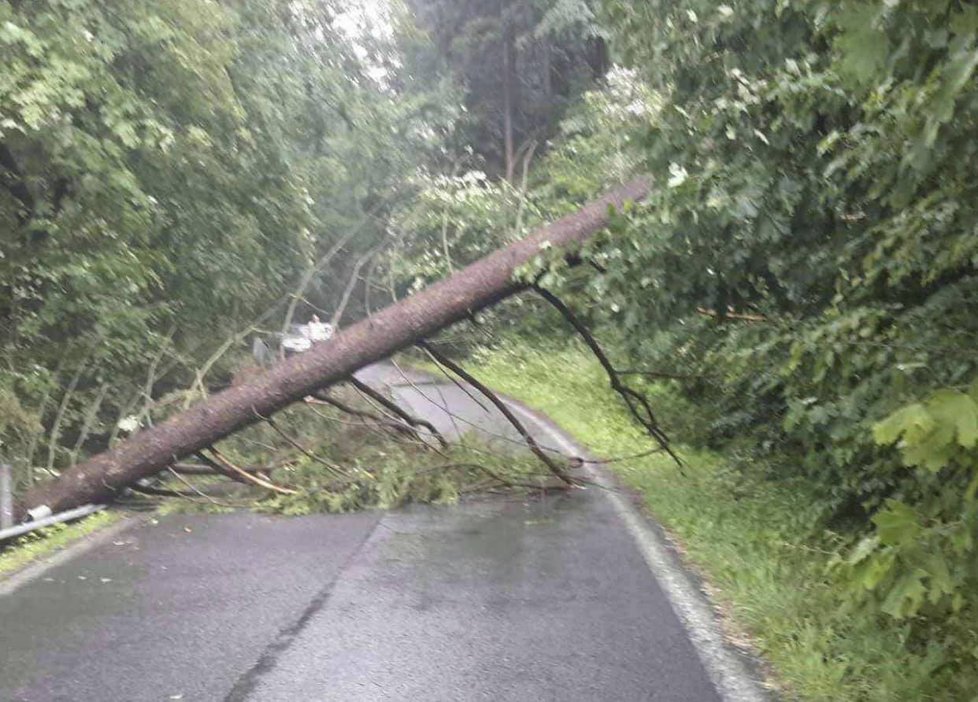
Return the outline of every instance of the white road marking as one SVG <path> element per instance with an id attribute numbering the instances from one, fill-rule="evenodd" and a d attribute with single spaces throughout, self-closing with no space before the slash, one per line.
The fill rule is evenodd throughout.
<path id="1" fill-rule="evenodd" d="M 723 699 L 729 702 L 761 702 L 770 699 L 762 686 L 753 678 L 743 660 L 730 650 L 708 602 L 676 563 L 667 546 L 638 509 L 620 494 L 613 483 L 603 471 L 590 464 L 585 464 L 589 477 L 602 488 L 602 492 L 611 503 L 637 545 L 651 572 L 666 595 L 674 611 L 687 630 L 690 639 L 711 680 Z M 562 431 L 543 421 L 518 403 L 506 400 L 509 407 L 541 430 L 568 455 L 577 456 L 583 453 Z"/>

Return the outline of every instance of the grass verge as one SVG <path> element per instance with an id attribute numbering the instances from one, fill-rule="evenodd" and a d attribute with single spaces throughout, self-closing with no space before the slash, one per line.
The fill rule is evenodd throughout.
<path id="1" fill-rule="evenodd" d="M 59 524 L 50 526 L 25 535 L 6 547 L 0 554 L 0 578 L 18 571 L 34 562 L 52 554 L 68 546 L 82 538 L 121 519 L 122 515 L 116 512 L 102 511 L 70 524 Z"/>
<path id="2" fill-rule="evenodd" d="M 900 625 L 848 607 L 842 586 L 829 575 L 831 534 L 812 535 L 814 497 L 802 482 L 770 481 L 732 469 L 732 457 L 683 447 L 680 451 L 687 465 L 682 474 L 669 459 L 659 454 L 611 466 L 625 484 L 640 493 L 652 514 L 676 538 L 689 563 L 703 574 L 716 604 L 727 616 L 732 630 L 746 633 L 754 649 L 772 666 L 772 682 L 788 699 L 861 701 L 949 699 L 929 684 L 935 669 L 926 653 L 914 654 L 904 649 Z M 511 344 L 476 354 L 468 366 L 478 377 L 495 388 L 541 410 L 599 455 L 620 457 L 648 449 L 648 440 L 611 391 L 599 365 L 582 347 L 540 350 Z M 696 409 L 684 406 L 662 386 L 648 386 L 657 406 L 673 416 Z"/>

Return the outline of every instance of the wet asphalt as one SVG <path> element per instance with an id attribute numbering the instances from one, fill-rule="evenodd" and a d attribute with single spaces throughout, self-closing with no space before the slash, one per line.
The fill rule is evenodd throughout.
<path id="1" fill-rule="evenodd" d="M 10 594 L 0 595 L 0 700 L 9 702 L 199 700 L 255 701 L 492 700 L 593 700 L 707 702 L 720 699 L 684 629 L 607 497 L 598 489 L 535 498 L 485 498 L 450 507 L 415 507 L 392 512 L 283 518 L 250 514 L 174 516 L 142 520 L 78 557 L 54 567 Z M 361 378 L 377 386 L 390 385 L 399 401 L 450 435 L 480 427 L 506 446 L 517 440 L 499 417 L 466 391 L 384 365 L 361 371 Z"/>

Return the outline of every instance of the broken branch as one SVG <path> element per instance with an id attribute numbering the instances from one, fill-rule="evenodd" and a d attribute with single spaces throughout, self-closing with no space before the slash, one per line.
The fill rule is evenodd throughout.
<path id="1" fill-rule="evenodd" d="M 563 468 L 540 448 L 535 439 L 526 429 L 509 408 L 493 391 L 479 381 L 460 366 L 449 359 L 426 342 L 420 341 L 417 345 L 437 360 L 439 364 L 450 370 L 485 396 L 503 415 L 523 438 L 529 448 L 549 469 L 555 475 L 568 485 L 576 485 L 575 480 L 568 475 Z"/>
<path id="2" fill-rule="evenodd" d="M 280 494 L 291 495 L 299 494 L 296 490 L 279 486 L 260 477 L 247 472 L 234 464 L 225 457 L 216 448 L 210 447 L 213 460 L 202 453 L 198 453 L 198 458 L 228 477 L 242 483 L 254 485 Z M 174 475 L 180 476 L 174 471 Z"/>
<path id="3" fill-rule="evenodd" d="M 605 370 L 612 388 L 624 401 L 630 413 L 671 457 L 681 468 L 682 462 L 671 448 L 668 438 L 659 426 L 647 398 L 622 382 L 619 374 L 601 347 L 581 320 L 554 294 L 539 286 L 535 286 L 535 290 L 560 313 L 578 333 Z"/>
<path id="4" fill-rule="evenodd" d="M 416 429 L 420 427 L 426 429 L 433 435 L 443 448 L 448 447 L 448 442 L 440 432 L 427 420 L 415 417 L 378 391 L 367 384 L 351 376 L 348 381 L 359 391 Z"/>

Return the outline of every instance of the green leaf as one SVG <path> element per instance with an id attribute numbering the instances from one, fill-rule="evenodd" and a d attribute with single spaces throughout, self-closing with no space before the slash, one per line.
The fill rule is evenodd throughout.
<path id="1" fill-rule="evenodd" d="M 873 427 L 874 438 L 878 444 L 883 445 L 893 444 L 905 434 L 909 434 L 914 437 L 918 437 L 930 432 L 934 425 L 934 420 L 922 403 L 914 403 L 899 410 Z"/>
<path id="2" fill-rule="evenodd" d="M 936 392 L 928 402 L 931 414 L 939 422 L 953 428 L 957 442 L 961 446 L 965 448 L 973 448 L 978 442 L 978 404 L 968 395 L 951 389 L 944 389 Z"/>
<path id="3" fill-rule="evenodd" d="M 898 579 L 888 593 L 881 607 L 882 611 L 896 619 L 903 619 L 916 613 L 919 609 L 927 592 L 923 579 L 926 574 L 918 569 L 906 573 Z"/>
<path id="4" fill-rule="evenodd" d="M 885 508 L 876 514 L 873 518 L 881 545 L 899 546 L 911 543 L 920 535 L 922 528 L 919 522 L 917 513 L 907 504 L 894 500 L 888 500 Z"/>

